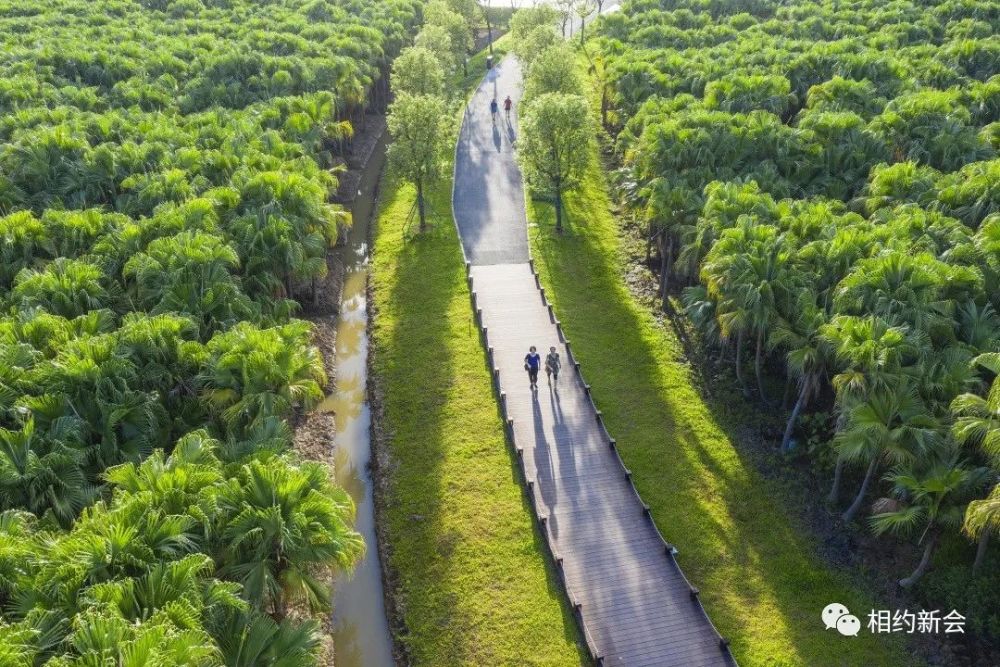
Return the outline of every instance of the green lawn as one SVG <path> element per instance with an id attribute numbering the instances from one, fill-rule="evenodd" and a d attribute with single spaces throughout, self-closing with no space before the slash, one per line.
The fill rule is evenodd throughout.
<path id="1" fill-rule="evenodd" d="M 436 216 L 428 233 L 416 235 L 416 219 L 406 228 L 406 219 L 414 200 L 414 189 L 389 173 L 383 180 L 372 264 L 374 372 L 384 392 L 384 422 L 392 464 L 388 477 L 387 530 L 407 632 L 402 638 L 416 665 L 580 665 L 586 659 L 579 649 L 576 625 L 565 604 L 556 575 L 543 556 L 544 543 L 535 528 L 507 445 L 472 314 L 461 252 L 450 209 L 450 178 L 438 187 L 430 204 Z"/>
<path id="2" fill-rule="evenodd" d="M 597 403 L 644 500 L 651 505 L 654 518 L 667 540 L 679 546 L 679 562 L 694 585 L 700 588 L 706 608 L 722 634 L 732 640 L 732 651 L 741 665 L 892 665 L 913 664 L 898 642 L 869 634 L 865 628 L 857 638 L 844 637 L 822 626 L 819 615 L 826 604 L 840 601 L 865 623 L 873 601 L 817 559 L 807 538 L 783 508 L 781 494 L 748 466 L 694 386 L 678 340 L 632 297 L 625 284 L 620 232 L 610 211 L 608 196 L 595 142 L 591 148 L 592 162 L 581 190 L 565 201 L 570 220 L 568 233 L 555 235 L 552 205 L 528 201 L 532 252 L 548 297 L 553 301 Z"/>

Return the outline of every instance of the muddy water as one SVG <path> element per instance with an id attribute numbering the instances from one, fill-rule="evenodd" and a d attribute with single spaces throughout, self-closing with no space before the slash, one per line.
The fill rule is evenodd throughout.
<path id="1" fill-rule="evenodd" d="M 368 274 L 368 237 L 377 185 L 385 157 L 385 141 L 384 136 L 375 149 L 359 185 L 361 191 L 351 207 L 354 223 L 345 246 L 339 249 L 346 268 L 336 338 L 336 382 L 334 391 L 320 407 L 336 415 L 335 464 L 337 481 L 351 494 L 357 507 L 355 529 L 363 535 L 367 548 L 366 556 L 350 577 L 342 576 L 336 581 L 333 599 L 333 614 L 335 661 L 337 667 L 393 667 L 392 642 L 384 606 L 381 573 L 376 538 L 370 462 L 370 412 L 367 400 L 367 364 L 368 346 L 366 290 Z"/>

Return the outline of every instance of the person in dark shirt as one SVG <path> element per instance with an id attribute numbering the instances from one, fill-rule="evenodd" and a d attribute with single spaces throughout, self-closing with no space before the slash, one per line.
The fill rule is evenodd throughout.
<path id="1" fill-rule="evenodd" d="M 558 383 L 558 375 L 561 368 L 561 362 L 560 357 L 554 346 L 553 346 L 546 357 L 545 362 L 545 368 L 548 378 L 550 386 L 553 382 Z"/>
<path id="2" fill-rule="evenodd" d="M 496 116 L 498 112 L 498 101 L 494 98 L 490 104 L 491 118 L 495 124 Z"/>
<path id="3" fill-rule="evenodd" d="M 537 351 L 535 346 L 531 346 L 528 353 L 525 358 L 525 370 L 527 371 L 529 379 L 530 387 L 533 390 L 537 389 L 537 379 L 541 364 L 541 358 Z"/>

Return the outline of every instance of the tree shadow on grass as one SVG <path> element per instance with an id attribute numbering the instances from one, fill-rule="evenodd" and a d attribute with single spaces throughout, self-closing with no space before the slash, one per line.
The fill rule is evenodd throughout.
<path id="1" fill-rule="evenodd" d="M 374 300 L 379 311 L 373 323 L 374 370 L 386 392 L 383 406 L 392 462 L 388 483 L 387 531 L 391 549 L 390 566 L 396 574 L 406 627 L 403 640 L 416 664 L 509 664 L 527 651 L 549 664 L 571 664 L 581 661 L 577 630 L 549 559 L 543 559 L 544 575 L 537 565 L 545 546 L 520 487 L 516 464 L 504 440 L 503 428 L 472 315 L 461 253 L 453 224 L 441 218 L 424 234 L 405 233 L 403 223 L 413 195 L 391 176 L 387 177 L 373 260 Z M 440 213 L 450 212 L 449 194 L 444 186 L 431 192 L 431 206 Z"/>
<path id="2" fill-rule="evenodd" d="M 679 347 L 629 295 L 620 274 L 619 247 L 597 175 L 591 173 L 581 192 L 566 198 L 566 209 L 576 225 L 561 235 L 554 234 L 552 206 L 531 203 L 537 228 L 531 245 L 547 292 L 567 332 L 600 409 L 638 488 L 666 539 L 680 548 L 679 562 L 692 583 L 701 589 L 706 608 L 723 635 L 730 637 L 735 657 L 745 664 L 901 664 L 900 643 L 864 634 L 849 641 L 823 627 L 818 613 L 830 602 L 839 601 L 865 621 L 869 609 L 880 606 L 850 585 L 847 578 L 817 560 L 813 546 L 782 504 L 781 495 L 760 477 L 733 444 L 724 423 L 693 387 L 690 374 L 679 354 Z"/>

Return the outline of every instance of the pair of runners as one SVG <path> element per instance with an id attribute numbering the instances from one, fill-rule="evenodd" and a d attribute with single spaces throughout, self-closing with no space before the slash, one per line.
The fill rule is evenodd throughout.
<path id="1" fill-rule="evenodd" d="M 525 368 L 529 377 L 530 388 L 533 390 L 537 389 L 537 381 L 541 363 L 541 358 L 535 346 L 531 346 L 528 353 L 525 358 Z M 561 368 L 561 363 L 560 356 L 553 345 L 546 357 L 545 362 L 545 370 L 548 376 L 548 381 L 550 385 L 554 382 L 558 383 L 558 375 Z"/>
<path id="2" fill-rule="evenodd" d="M 494 123 L 495 123 L 497 114 L 499 110 L 499 106 L 495 97 L 490 104 L 491 116 Z M 509 120 L 512 104 L 511 96 L 507 96 L 503 103 L 506 116 Z"/>

